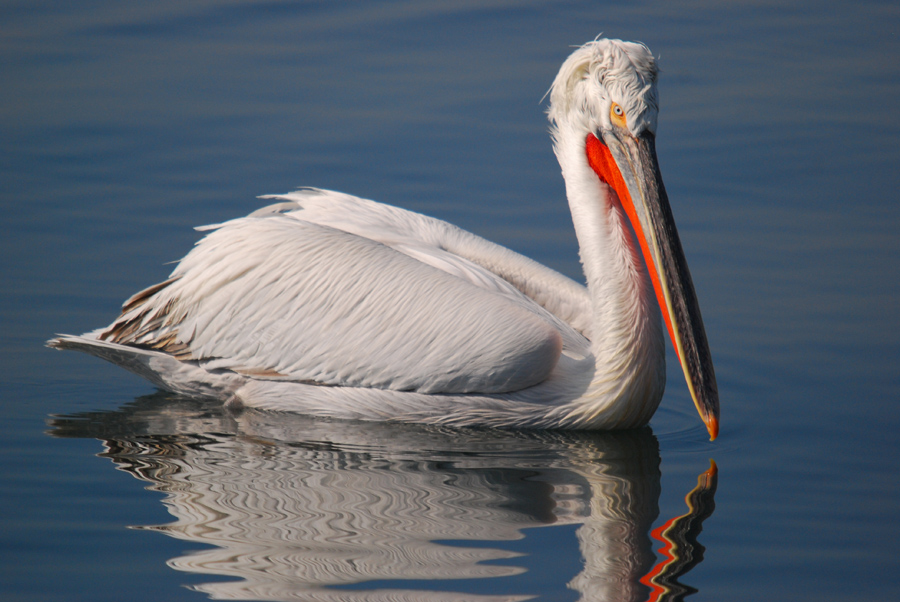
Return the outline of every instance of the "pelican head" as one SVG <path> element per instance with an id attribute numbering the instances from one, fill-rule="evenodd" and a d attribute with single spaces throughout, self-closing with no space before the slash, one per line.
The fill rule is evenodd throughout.
<path id="1" fill-rule="evenodd" d="M 696 408 L 713 439 L 717 436 L 719 409 L 717 386 L 705 332 L 696 296 L 659 169 L 655 148 L 658 110 L 657 69 L 655 60 L 646 45 L 617 40 L 599 39 L 582 46 L 565 61 L 551 88 L 549 118 L 552 124 L 554 147 L 566 178 L 573 215 L 585 210 L 578 204 L 596 202 L 597 177 L 605 197 L 620 205 L 627 217 L 639 245 L 665 323 L 682 368 Z"/>

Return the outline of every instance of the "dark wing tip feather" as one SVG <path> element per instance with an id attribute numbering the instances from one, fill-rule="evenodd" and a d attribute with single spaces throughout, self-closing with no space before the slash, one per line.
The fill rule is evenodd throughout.
<path id="1" fill-rule="evenodd" d="M 177 276 L 142 290 L 131 297 L 123 304 L 122 311 L 118 319 L 98 336 L 99 340 L 163 352 L 171 355 L 176 359 L 183 361 L 194 359 L 189 346 L 179 339 L 172 313 L 175 304 L 172 299 L 160 307 L 152 302 L 156 295 L 178 280 L 181 276 Z"/>

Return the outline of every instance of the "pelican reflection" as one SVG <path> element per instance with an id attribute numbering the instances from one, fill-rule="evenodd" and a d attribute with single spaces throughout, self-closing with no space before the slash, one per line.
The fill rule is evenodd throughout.
<path id="1" fill-rule="evenodd" d="M 585 601 L 677 600 L 695 589 L 680 585 L 677 580 L 703 557 L 696 536 L 714 506 L 715 470 L 711 469 L 688 498 L 688 514 L 668 521 L 650 535 L 659 512 L 660 460 L 657 440 L 649 429 L 611 433 L 512 432 L 492 430 L 450 430 L 412 425 L 331 421 L 292 415 L 251 411 L 232 413 L 217 404 L 159 394 L 143 398 L 118 410 L 54 418 L 51 422 L 53 436 L 102 439 L 105 449 L 100 455 L 167 496 L 163 502 L 176 521 L 163 525 L 142 527 L 212 547 L 171 559 L 169 565 L 176 570 L 235 578 L 192 586 L 216 599 L 293 600 L 526 600 L 534 592 L 514 590 L 504 594 L 461 594 L 450 581 L 516 576 L 526 570 L 504 543 L 522 539 L 527 528 L 570 524 L 575 526 L 584 566 L 568 583 Z M 669 546 L 658 561 L 653 549 L 661 543 Z M 433 591 L 421 583 L 435 582 Z"/>

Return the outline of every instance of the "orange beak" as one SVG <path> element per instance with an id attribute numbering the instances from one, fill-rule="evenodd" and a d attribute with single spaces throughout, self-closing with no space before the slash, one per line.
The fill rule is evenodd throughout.
<path id="1" fill-rule="evenodd" d="M 603 131 L 600 138 L 590 133 L 586 139 L 586 151 L 589 164 L 598 176 L 615 191 L 638 239 L 669 334 L 683 371 L 696 408 L 713 441 L 717 437 L 719 428 L 719 399 L 713 365 L 695 291 L 658 166 L 654 136 L 647 132 L 636 138 L 623 131 Z"/>

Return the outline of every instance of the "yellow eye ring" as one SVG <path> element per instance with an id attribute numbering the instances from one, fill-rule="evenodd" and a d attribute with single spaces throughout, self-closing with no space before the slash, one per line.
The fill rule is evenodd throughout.
<path id="1" fill-rule="evenodd" d="M 610 119 L 613 124 L 623 128 L 627 127 L 627 122 L 625 113 L 623 108 L 617 103 L 613 102 L 610 108 Z"/>

